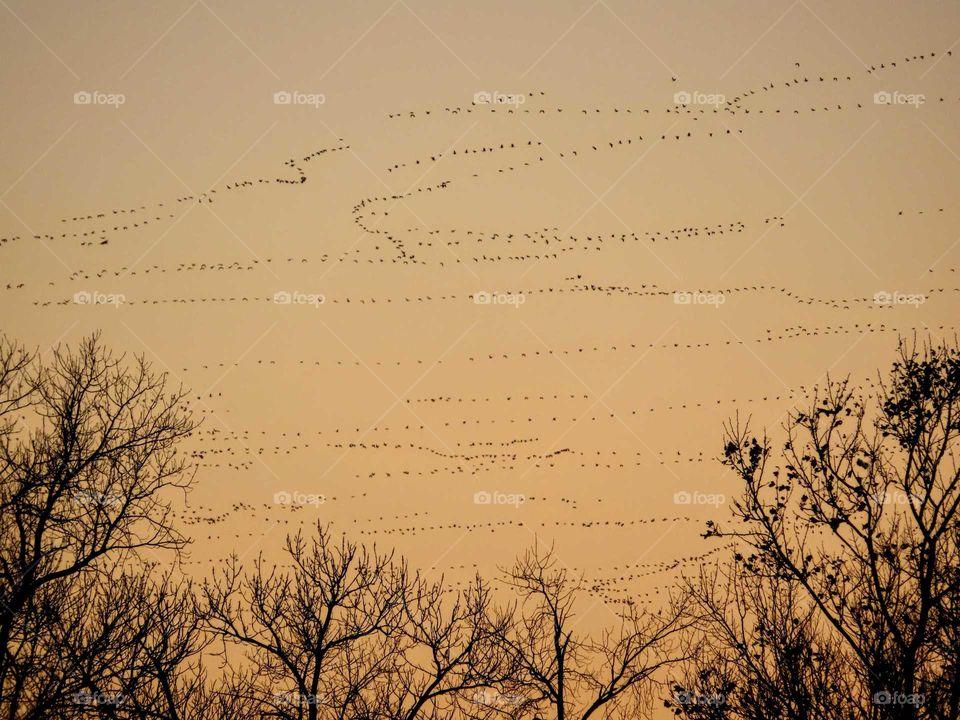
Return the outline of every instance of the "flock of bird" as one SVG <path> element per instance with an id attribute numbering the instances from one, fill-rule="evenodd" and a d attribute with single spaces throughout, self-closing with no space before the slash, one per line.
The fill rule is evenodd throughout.
<path id="1" fill-rule="evenodd" d="M 599 536 L 633 544 L 647 531 L 697 534 L 709 509 L 691 507 L 687 515 L 642 510 L 645 501 L 665 488 L 640 487 L 633 507 L 605 499 L 602 479 L 643 483 L 683 481 L 717 464 L 715 447 L 618 447 L 601 443 L 607 428 L 648 418 L 669 428 L 693 414 L 715 416 L 800 405 L 811 395 L 808 385 L 652 403 L 638 397 L 618 402 L 619 412 L 596 405 L 594 394 L 528 383 L 547 360 L 659 352 L 699 357 L 704 351 L 778 344 L 841 336 L 883 335 L 891 347 L 899 333 L 956 333 L 955 323 L 902 321 L 895 307 L 858 292 L 820 296 L 772 277 L 685 286 L 657 281 L 638 270 L 632 283 L 599 279 L 588 263 L 662 248 L 694 257 L 707 247 L 745 251 L 761 232 L 790 232 L 783 207 L 624 231 L 564 228 L 548 221 L 512 224 L 412 225 L 396 209 L 444 204 L 447 195 L 536 182 L 544 173 L 610 158 L 632 161 L 657 144 L 732 143 L 774 117 L 877 110 L 872 99 L 849 92 L 856 73 L 791 71 L 790 77 L 770 80 L 710 106 L 666 102 L 643 109 L 627 106 L 563 106 L 540 91 L 525 92 L 522 103 L 481 102 L 387 114 L 411 132 L 423 123 L 487 118 L 503 131 L 503 139 L 410 153 L 384 166 L 404 190 L 366 191 L 342 211 L 344 225 L 364 239 L 349 245 L 310 242 L 309 250 L 272 248 L 265 258 L 212 257 L 111 266 L 109 242 L 121 237 L 136 241 L 148 228 L 169 227 L 191 209 L 274 186 L 307 194 L 314 176 L 335 177 L 340 169 L 319 160 L 352 151 L 346 140 L 282 162 L 284 172 L 226 181 L 214 188 L 168 200 L 60 218 L 58 231 L 0 237 L 0 247 L 25 240 L 73 244 L 103 253 L 82 268 L 44 278 L 32 305 L 53 312 L 77 304 L 70 293 L 96 282 L 126 282 L 124 313 L 155 306 L 276 306 L 275 286 L 263 273 L 311 273 L 344 265 L 353 284 L 325 292 L 322 313 L 369 306 L 372 319 L 385 306 L 407 308 L 411 317 L 441 303 L 478 314 L 475 282 L 464 285 L 461 269 L 506 272 L 498 293 L 524 297 L 524 308 L 551 308 L 551 298 L 603 309 L 619 300 L 636 301 L 636 308 L 675 311 L 677 293 L 703 292 L 745 306 L 782 308 L 784 322 L 737 337 L 721 331 L 655 339 L 631 332 L 631 340 L 612 341 L 585 331 L 554 347 L 491 343 L 482 350 L 453 349 L 439 358 L 410 356 L 409 348 L 384 348 L 375 358 L 348 357 L 335 346 L 324 356 L 296 344 L 266 343 L 227 361 L 214 346 L 177 364 L 176 374 L 205 388 L 210 375 L 239 371 L 241 391 L 206 391 L 195 396 L 203 423 L 186 440 L 186 456 L 198 469 L 200 483 L 225 482 L 231 491 L 210 490 L 219 500 L 177 507 L 175 519 L 200 545 L 184 564 L 204 568 L 220 561 L 213 549 L 233 548 L 246 553 L 324 518 L 359 541 L 444 547 L 462 537 L 571 537 L 586 548 Z M 244 390 L 259 392 L 270 383 L 263 370 L 291 377 L 296 369 L 322 369 L 296 376 L 337 387 L 350 368 L 431 368 L 450 367 L 463 379 L 459 385 L 397 398 L 404 419 L 336 420 L 320 411 L 310 424 L 290 432 L 271 424 L 228 427 L 222 420 L 230 412 L 243 413 Z M 728 546 L 712 546 L 702 551 L 617 564 L 585 563 L 573 567 L 584 574 L 589 593 L 611 606 L 656 601 L 664 584 L 648 579 L 675 576 L 719 559 Z M 518 484 L 531 473 L 531 490 L 512 506 L 488 508 L 470 498 L 478 488 Z M 521 116 L 536 124 L 572 119 L 574 137 L 553 146 L 518 124 L 503 129 L 499 119 Z M 858 72 L 871 80 L 908 65 L 938 62 L 942 54 L 927 53 L 872 65 Z M 450 284 L 379 287 L 366 272 L 391 272 L 395 278 L 451 278 Z M 461 587 L 483 563 L 450 561 L 441 567 L 452 588 Z M 927 206 L 889 209 L 897 217 L 946 217 L 950 210 L 931 200 Z M 938 286 L 917 290 L 928 300 L 953 302 L 958 288 L 936 278 Z M 505 386 L 494 390 L 471 381 L 478 364 L 490 366 Z M 432 507 L 427 487 L 462 497 L 464 503 Z M 29 282 L 4 278 L 6 291 L 30 291 Z M 933 276 L 957 273 L 946 261 L 928 270 Z M 555 440 L 566 427 L 587 428 L 584 434 Z M 539 275 L 526 280 L 511 271 L 536 267 Z M 299 487 L 280 488 L 293 472 L 303 479 Z M 558 480 L 586 478 L 573 492 Z M 808 310 L 820 319 L 793 318 L 790 313 Z M 878 387 L 867 378 L 858 389 L 870 394 Z M 959 100 L 931 95 L 930 106 Z M 324 480 L 302 470 L 325 467 Z M 603 122 L 604 131 L 591 136 L 594 119 Z M 311 323 L 306 313 L 290 321 Z M 222 283 L 203 285 L 217 274 Z"/>
<path id="2" fill-rule="evenodd" d="M 761 284 L 725 287 L 687 289 L 683 288 L 657 289 L 655 284 L 642 285 L 638 288 L 622 285 L 599 285 L 591 283 L 575 283 L 565 286 L 505 288 L 497 291 L 506 295 L 523 296 L 525 305 L 528 300 L 535 301 L 538 296 L 566 296 L 580 294 L 656 299 L 674 302 L 678 294 L 693 293 L 724 297 L 724 304 L 739 295 L 762 294 L 779 295 L 796 304 L 825 306 L 838 310 L 856 310 L 883 312 L 895 310 L 895 305 L 881 303 L 873 296 L 845 297 L 819 297 L 801 294 L 783 286 Z M 400 305 L 451 302 L 463 305 L 476 304 L 477 291 L 459 293 L 413 296 L 324 296 L 321 304 L 342 305 Z M 125 297 L 124 305 L 171 305 L 253 303 L 277 304 L 276 294 L 260 296 L 229 296 Z M 191 263 L 174 268 L 171 272 L 248 271 L 258 269 L 256 264 L 242 265 L 238 263 L 211 265 Z M 960 287 L 926 287 L 916 291 L 926 301 L 939 295 L 960 292 Z M 72 296 L 57 300 L 34 300 L 33 305 L 37 307 L 66 306 L 76 303 Z M 75 271 L 70 279 L 101 279 L 109 272 L 103 271 L 90 275 L 82 271 Z M 169 270 L 152 265 L 153 273 L 162 274 Z M 288 263 L 306 264 L 307 260 L 286 259 Z M 123 277 L 123 271 L 108 271 L 114 276 Z M 145 268 L 140 274 L 145 276 L 150 274 L 152 268 Z M 25 285 L 21 284 L 6 289 L 22 289 Z M 130 276 L 134 277 L 137 271 L 130 271 Z M 940 271 L 951 272 L 950 267 Z"/>
<path id="3" fill-rule="evenodd" d="M 291 158 L 282 163 L 292 174 L 287 177 L 262 177 L 234 180 L 198 193 L 185 195 L 167 201 L 141 205 L 136 207 L 116 208 L 81 215 L 59 218 L 61 226 L 67 228 L 87 228 L 35 234 L 27 239 L 55 242 L 59 241 L 80 240 L 80 246 L 108 245 L 110 239 L 116 235 L 128 234 L 179 218 L 190 208 L 200 205 L 209 205 L 228 193 L 272 185 L 302 185 L 310 179 L 305 169 L 306 164 L 332 153 L 351 150 L 349 144 L 341 144 L 333 147 L 320 148 L 300 158 Z M 0 245 L 15 242 L 25 238 L 19 235 L 0 237 Z"/>
<path id="4" fill-rule="evenodd" d="M 496 351 L 483 354 L 448 355 L 435 358 L 368 360 L 360 358 L 335 360 L 297 357 L 288 354 L 256 357 L 251 353 L 245 357 L 231 362 L 201 363 L 195 366 L 179 368 L 183 372 L 231 368 L 318 367 L 329 369 L 335 367 L 428 367 L 458 364 L 464 362 L 475 363 L 510 361 L 534 361 L 539 358 L 558 357 L 573 357 L 585 355 L 645 351 L 670 351 L 697 350 L 787 342 L 799 339 L 822 338 L 836 336 L 862 336 L 882 334 L 889 335 L 896 341 L 896 336 L 927 332 L 937 332 L 940 336 L 952 334 L 960 330 L 960 325 L 950 324 L 887 325 L 867 322 L 842 325 L 807 326 L 799 325 L 764 330 L 761 334 L 747 338 L 726 335 L 720 339 L 692 341 L 657 341 L 647 342 L 640 340 L 615 344 L 596 344 L 554 348 L 531 344 L 529 349 L 509 352 Z"/>
<path id="5" fill-rule="evenodd" d="M 567 447 L 552 451 L 523 452 L 517 448 L 539 443 L 541 438 L 513 438 L 505 443 L 481 446 L 488 452 L 477 452 L 477 445 L 467 445 L 462 448 L 473 452 L 459 452 L 408 441 L 345 440 L 336 442 L 310 441 L 328 436 L 386 436 L 406 433 L 421 437 L 428 432 L 428 426 L 421 424 L 398 426 L 379 423 L 366 428 L 345 426 L 297 432 L 235 431 L 199 428 L 190 435 L 189 455 L 200 467 L 232 467 L 245 470 L 254 464 L 252 458 L 273 457 L 314 450 L 382 451 L 389 454 L 400 451 L 416 451 L 438 458 L 458 461 L 451 472 L 482 469 L 488 464 L 504 461 L 513 463 L 534 461 L 553 468 L 560 455 L 563 461 L 581 459 L 579 467 L 594 466 L 585 458 L 618 457 L 617 451 L 591 451 Z M 539 399 L 557 404 L 555 411 L 508 418 L 499 411 L 494 417 L 463 417 L 458 410 L 452 421 L 444 412 L 454 399 L 445 397 L 447 404 L 434 405 L 436 412 L 430 414 L 431 426 L 446 428 L 471 428 L 525 424 L 536 427 L 576 423 L 600 423 L 616 417 L 652 417 L 656 413 L 713 409 L 729 415 L 768 403 L 797 403 L 809 395 L 811 388 L 800 387 L 789 392 L 742 398 L 719 398 L 711 402 L 704 401 L 625 409 L 619 413 L 585 413 L 564 415 L 563 410 L 570 410 L 572 400 L 588 405 L 594 401 L 591 395 L 568 394 Z M 533 398 L 508 396 L 504 398 L 479 398 L 481 402 L 493 402 L 508 408 L 516 403 L 528 401 Z M 415 471 L 393 470 L 381 474 L 399 477 L 413 475 Z M 407 398 L 406 403 L 434 402 L 435 398 Z M 355 477 L 373 477 L 378 473 L 372 472 Z M 641 458 L 643 452 L 626 453 Z"/>

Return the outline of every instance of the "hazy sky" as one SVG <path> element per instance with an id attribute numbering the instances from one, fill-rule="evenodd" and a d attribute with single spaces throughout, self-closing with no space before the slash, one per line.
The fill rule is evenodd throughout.
<path id="1" fill-rule="evenodd" d="M 827 372 L 866 380 L 891 361 L 898 333 L 953 337 L 958 310 L 958 53 L 960 6 L 942 2 L 484 2 L 56 2 L 1 0 L 3 112 L 0 116 L 0 288 L 3 331 L 42 350 L 100 329 L 109 345 L 146 356 L 193 390 L 202 429 L 188 445 L 201 464 L 187 510 L 197 574 L 228 553 L 273 553 L 286 531 L 323 517 L 354 537 L 397 547 L 419 567 L 436 567 L 457 582 L 474 566 L 492 571 L 537 537 L 555 542 L 562 562 L 603 583 L 590 614 L 609 619 L 603 600 L 656 597 L 686 560 L 717 547 L 699 538 L 705 518 L 723 517 L 736 485 L 717 462 L 723 421 L 737 411 L 771 427 Z"/>

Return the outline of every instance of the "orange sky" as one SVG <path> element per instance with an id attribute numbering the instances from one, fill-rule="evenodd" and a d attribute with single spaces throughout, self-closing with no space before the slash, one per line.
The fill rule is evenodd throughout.
<path id="1" fill-rule="evenodd" d="M 110 346 L 145 355 L 193 390 L 202 426 L 188 450 L 204 454 L 185 518 L 196 541 L 189 566 L 200 575 L 226 553 L 274 553 L 285 531 L 322 517 L 355 537 L 399 548 L 417 567 L 443 569 L 454 583 L 475 566 L 489 572 L 537 537 L 556 542 L 560 560 L 604 584 L 587 614 L 603 621 L 616 598 L 654 599 L 689 560 L 717 547 L 699 538 L 705 518 L 722 516 L 736 485 L 717 462 L 722 421 L 737 411 L 771 426 L 827 372 L 864 379 L 890 363 L 898 332 L 953 336 L 957 320 L 958 210 L 953 198 L 960 170 L 957 79 L 960 8 L 948 3 L 756 2 L 635 4 L 615 1 L 457 4 L 415 1 L 344 3 L 254 2 L 76 3 L 6 0 L 0 8 L 4 111 L 0 117 L 0 292 L 4 332 L 42 350 L 100 329 Z"/>

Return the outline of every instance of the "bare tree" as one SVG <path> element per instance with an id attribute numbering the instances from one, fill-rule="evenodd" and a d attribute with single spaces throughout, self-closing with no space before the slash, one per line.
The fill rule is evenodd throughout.
<path id="1" fill-rule="evenodd" d="M 830 382 L 815 395 L 808 409 L 791 415 L 786 425 L 787 439 L 776 462 L 768 437 L 753 437 L 748 425 L 728 424 L 724 460 L 745 482 L 745 491 L 734 507 L 735 524 L 729 529 L 712 524 L 710 534 L 737 537 L 750 549 L 740 566 L 758 581 L 777 580 L 794 586 L 816 614 L 818 633 L 839 642 L 849 674 L 844 680 L 855 690 L 860 718 L 956 718 L 960 712 L 956 612 L 960 582 L 958 514 L 960 507 L 960 445 L 960 355 L 955 345 L 923 346 L 901 342 L 898 357 L 872 403 L 847 382 Z"/>
<path id="2" fill-rule="evenodd" d="M 500 641 L 509 623 L 509 616 L 495 606 L 490 587 L 477 575 L 471 585 L 461 591 L 446 591 L 442 580 L 430 582 L 417 575 L 406 586 L 403 597 L 403 611 L 392 669 L 377 686 L 379 716 L 404 720 L 446 718 L 458 714 L 463 717 L 487 717 L 497 712 L 485 706 L 489 691 L 511 678 L 514 668 L 511 657 Z"/>
<path id="3" fill-rule="evenodd" d="M 56 639 L 64 624 L 75 621 L 96 601 L 97 582 L 110 568 L 142 562 L 144 551 L 180 550 L 186 541 L 171 524 L 170 490 L 186 491 L 193 481 L 189 466 L 176 455 L 176 444 L 194 428 L 181 390 L 169 388 L 164 375 L 156 375 L 142 358 L 129 362 L 106 351 L 96 336 L 83 341 L 75 351 L 58 347 L 46 364 L 7 339 L 0 342 L 0 689 L 3 713 L 8 719 L 62 717 L 52 699 L 62 698 L 64 689 L 79 678 L 73 673 L 79 669 Z M 50 667 L 61 669 L 60 688 L 44 686 L 40 681 Z"/>
<path id="4" fill-rule="evenodd" d="M 775 717 L 784 720 L 847 720 L 857 717 L 856 689 L 849 686 L 850 673 L 838 641 L 823 630 L 816 608 L 806 601 L 796 584 L 779 576 L 758 576 L 742 566 L 748 559 L 740 557 L 713 568 L 701 568 L 697 576 L 684 579 L 686 593 L 691 600 L 687 611 L 694 620 L 687 637 L 690 649 L 665 705 L 689 720 L 764 720 Z"/>
<path id="5" fill-rule="evenodd" d="M 189 581 L 170 577 L 180 572 L 169 570 L 157 576 L 156 569 L 148 566 L 133 571 L 119 567 L 76 575 L 69 587 L 55 586 L 57 597 L 42 599 L 47 612 L 38 616 L 47 625 L 45 633 L 33 635 L 22 649 L 31 651 L 34 658 L 21 682 L 47 716 L 182 720 L 195 716 L 194 709 L 204 693 L 205 676 L 201 664 L 201 652 L 206 644 Z"/>
<path id="6" fill-rule="evenodd" d="M 244 650 L 251 669 L 245 693 L 265 707 L 269 716 L 297 720 L 325 717 L 354 719 L 368 717 L 377 710 L 370 697 L 376 683 L 389 671 L 397 645 L 397 628 L 402 618 L 407 569 L 390 555 L 343 540 L 335 541 L 329 529 L 319 524 L 309 540 L 301 533 L 287 539 L 286 550 L 291 568 L 268 567 L 261 556 L 250 573 L 243 575 L 234 561 L 215 579 L 205 585 L 204 594 L 210 629 L 220 637 Z M 230 662 L 228 645 L 224 645 L 224 658 Z"/>
<path id="7" fill-rule="evenodd" d="M 681 607 L 671 604 L 664 610 L 654 613 L 643 612 L 632 606 L 622 613 L 615 628 L 604 631 L 598 638 L 577 630 L 576 606 L 584 586 L 582 578 L 572 576 L 560 566 L 552 550 L 537 546 L 525 552 L 505 574 L 506 585 L 518 594 L 515 619 L 502 640 L 517 662 L 518 674 L 506 686 L 523 710 L 535 709 L 540 715 L 547 710 L 557 720 L 586 720 L 601 711 L 606 718 L 618 713 L 624 717 L 636 717 L 644 711 L 656 673 L 679 660 L 674 641 L 686 625 Z"/>

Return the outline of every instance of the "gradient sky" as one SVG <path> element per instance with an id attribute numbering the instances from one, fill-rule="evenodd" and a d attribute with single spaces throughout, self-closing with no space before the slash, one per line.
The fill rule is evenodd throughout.
<path id="1" fill-rule="evenodd" d="M 3 331 L 43 351 L 100 329 L 111 347 L 146 356 L 192 390 L 201 429 L 187 444 L 202 465 L 183 517 L 196 542 L 188 566 L 200 576 L 228 552 L 274 554 L 285 531 L 322 518 L 354 537 L 399 549 L 418 567 L 441 569 L 454 584 L 477 568 L 490 572 L 537 537 L 557 544 L 559 558 L 601 586 L 584 613 L 602 623 L 620 598 L 651 600 L 694 558 L 717 548 L 699 537 L 705 518 L 724 517 L 737 485 L 717 462 L 723 421 L 737 412 L 773 429 L 827 372 L 866 383 L 891 362 L 898 333 L 953 338 L 958 310 L 958 54 L 960 6 L 939 2 L 499 2 L 87 2 L 1 1 L 0 46 L 4 110 L 0 118 L 0 291 Z M 525 496 L 523 504 L 476 504 L 477 491 Z M 324 496 L 323 504 L 276 504 L 277 493 Z M 519 97 L 517 104 L 473 104 L 484 93 Z M 277 92 L 296 93 L 315 104 L 276 104 Z M 276 293 L 324 303 L 277 303 Z M 476 292 L 490 292 L 502 302 L 476 304 Z"/>

